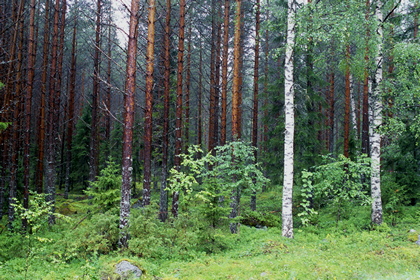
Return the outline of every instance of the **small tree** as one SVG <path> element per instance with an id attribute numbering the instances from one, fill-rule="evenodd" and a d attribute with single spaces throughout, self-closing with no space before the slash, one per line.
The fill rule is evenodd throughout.
<path id="1" fill-rule="evenodd" d="M 346 202 L 352 202 L 361 205 L 368 205 L 371 201 L 368 194 L 369 184 L 368 180 L 371 170 L 370 163 L 370 159 L 364 155 L 356 158 L 354 161 L 348 158 L 343 155 L 339 155 L 338 159 L 327 156 L 324 157 L 324 164 L 316 167 L 313 172 L 305 170 L 302 173 L 302 181 L 303 183 L 301 191 L 302 201 L 300 205 L 304 209 L 299 215 L 304 225 L 309 224 L 313 216 L 319 213 L 315 210 L 320 208 L 322 203 L 333 207 L 337 221 L 340 220 Z"/>
<path id="2" fill-rule="evenodd" d="M 199 158 L 197 157 L 204 152 L 197 146 L 189 147 L 188 154 L 181 155 L 182 160 L 180 172 L 173 167 L 169 181 L 171 191 L 177 191 L 183 195 L 182 202 L 186 209 L 192 199 L 200 201 L 199 210 L 209 223 L 210 227 L 217 227 L 222 221 L 226 219 L 231 209 L 229 205 L 229 200 L 224 198 L 231 196 L 233 190 L 241 190 L 237 193 L 250 193 L 260 190 L 264 184 L 267 184 L 269 180 L 265 178 L 260 169 L 260 165 L 254 161 L 254 152 L 256 148 L 246 143 L 238 141 L 232 142 L 214 149 L 214 155 L 210 152 Z"/>
<path id="3" fill-rule="evenodd" d="M 90 188 L 84 192 L 90 197 L 92 197 L 92 206 L 104 212 L 113 209 L 117 209 L 119 203 L 121 198 L 120 192 L 121 184 L 121 176 L 120 167 L 111 159 L 107 161 L 107 167 L 100 171 L 100 176 L 97 176 L 95 181 L 91 182 L 91 188 Z"/>

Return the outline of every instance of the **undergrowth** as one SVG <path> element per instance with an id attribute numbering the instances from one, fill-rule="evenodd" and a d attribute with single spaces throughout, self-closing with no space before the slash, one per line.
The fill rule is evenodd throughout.
<path id="1" fill-rule="evenodd" d="M 410 206 L 399 206 L 400 219 L 386 215 L 384 225 L 372 227 L 369 222 L 370 208 L 366 206 L 342 205 L 346 209 L 338 222 L 334 210 L 328 207 L 320 209 L 316 220 L 304 227 L 297 224 L 294 239 L 281 238 L 279 203 L 273 203 L 279 199 L 273 190 L 258 195 L 258 212 L 248 211 L 249 196 L 243 196 L 239 234 L 230 234 L 227 221 L 214 228 L 202 216 L 202 207 L 193 207 L 181 213 L 177 219 L 172 218 L 164 223 L 157 219 L 157 205 L 133 210 L 130 222 L 130 240 L 128 249 L 121 251 L 118 247 L 118 213 L 114 208 L 107 211 L 92 211 L 87 199 L 82 201 L 76 197 L 58 203 L 57 209 L 63 209 L 62 204 L 67 203 L 66 209 L 70 209 L 67 219 L 57 219 L 57 224 L 53 226 L 44 225 L 33 232 L 29 239 L 28 234 L 21 231 L 10 231 L 3 227 L 0 236 L 0 279 L 117 279 L 113 271 L 115 264 L 122 260 L 129 260 L 139 266 L 145 273 L 142 279 L 418 279 L 420 275 L 419 269 L 420 247 L 409 239 L 410 228 L 420 232 L 420 209 Z M 2 226 L 8 222 L 3 218 Z"/>

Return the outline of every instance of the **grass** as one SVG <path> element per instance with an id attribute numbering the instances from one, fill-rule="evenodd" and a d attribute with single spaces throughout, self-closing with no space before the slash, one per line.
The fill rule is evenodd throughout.
<path id="1" fill-rule="evenodd" d="M 295 239 L 291 240 L 282 238 L 278 229 L 270 229 L 265 232 L 250 228 L 242 228 L 237 249 L 213 256 L 209 256 L 188 262 L 176 262 L 162 263 L 162 267 L 158 273 L 161 279 L 313 279 L 420 279 L 420 265 L 418 261 L 420 256 L 420 249 L 417 245 L 410 242 L 395 241 L 393 236 L 388 233 L 375 231 L 355 232 L 347 235 L 339 234 L 333 234 L 319 235 L 302 231 L 296 233 Z"/>
<path id="2" fill-rule="evenodd" d="M 226 279 L 399 279 L 420 279 L 420 247 L 409 240 L 409 230 L 414 229 L 420 232 L 420 224 L 418 207 L 407 207 L 402 210 L 396 226 L 383 225 L 373 229 L 369 224 L 369 207 L 348 209 L 342 221 L 336 221 L 330 209 L 325 208 L 313 226 L 300 227 L 296 218 L 295 239 L 282 238 L 279 226 L 273 226 L 263 229 L 241 225 L 239 234 L 233 236 L 228 233 L 214 236 L 221 244 L 229 245 L 213 254 L 203 252 L 203 244 L 185 246 L 184 242 L 197 242 L 202 239 L 194 237 L 193 229 L 194 221 L 166 233 L 173 232 L 174 236 L 161 243 L 162 230 L 169 225 L 153 224 L 156 220 L 154 211 L 150 217 L 138 217 L 138 221 L 156 228 L 145 234 L 143 229 L 139 229 L 147 244 L 163 247 L 155 249 L 160 255 L 144 257 L 125 251 L 119 251 L 111 246 L 97 251 L 91 248 L 103 248 L 98 245 L 106 239 L 113 240 L 111 227 L 115 222 L 111 215 L 103 214 L 86 217 L 85 202 L 76 199 L 68 201 L 59 208 L 74 218 L 72 224 L 61 223 L 51 228 L 47 227 L 32 237 L 32 244 L 25 235 L 9 233 L 4 227 L 0 234 L 0 279 L 112 279 L 118 279 L 113 272 L 116 263 L 126 258 L 139 266 L 146 273 L 142 279 L 156 280 L 187 279 L 201 280 Z M 273 214 L 264 218 L 268 222 L 279 217 L 278 209 L 272 208 L 277 203 L 267 203 L 263 212 Z M 171 241 L 182 245 L 183 250 L 177 250 L 177 245 L 167 248 Z M 176 255 L 177 251 L 182 252 L 183 256 Z M 6 224 L 5 216 L 2 225 Z M 132 212 L 137 215 L 141 212 Z"/>

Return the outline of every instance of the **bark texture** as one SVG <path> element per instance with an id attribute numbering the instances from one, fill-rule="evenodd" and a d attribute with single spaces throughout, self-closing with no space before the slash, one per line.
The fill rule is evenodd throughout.
<path id="1" fill-rule="evenodd" d="M 126 74 L 124 103 L 124 109 L 122 155 L 122 179 L 121 192 L 120 215 L 120 223 L 119 221 L 120 234 L 119 247 L 127 247 L 129 237 L 128 232 L 130 209 L 131 186 L 132 180 L 132 151 L 133 129 L 134 121 L 135 99 L 136 77 L 137 38 L 138 36 L 138 20 L 139 2 L 136 0 L 132 0 L 131 3 L 128 41 Z"/>
<path id="2" fill-rule="evenodd" d="M 295 23 L 296 3 L 292 0 L 288 0 L 288 7 L 287 30 L 285 61 L 284 72 L 285 70 L 285 129 L 284 152 L 284 173 L 283 182 L 282 215 L 282 235 L 289 238 L 293 238 L 293 226 L 292 205 L 293 187 L 294 165 L 294 94 L 294 79 L 293 75 L 294 69 L 294 58 L 293 51 L 295 40 Z"/>
<path id="3" fill-rule="evenodd" d="M 377 35 L 379 38 L 379 42 L 377 48 L 376 65 L 376 69 L 374 85 L 375 86 L 372 98 L 372 114 L 373 120 L 370 139 L 371 145 L 371 157 L 372 161 L 371 165 L 372 169 L 371 178 L 372 211 L 371 221 L 375 224 L 381 224 L 383 219 L 383 215 L 381 195 L 380 159 L 381 151 L 381 135 L 378 130 L 382 122 L 382 118 L 381 85 L 383 74 L 382 64 L 383 60 L 382 46 L 383 38 L 383 31 L 382 22 L 383 24 L 382 5 L 381 0 L 377 0 L 376 5 L 375 14 L 378 21 Z"/>
<path id="4" fill-rule="evenodd" d="M 146 78 L 145 101 L 145 112 L 144 135 L 144 171 L 143 194 L 143 206 L 150 205 L 151 187 L 151 164 L 152 148 L 153 120 L 152 116 L 153 112 L 153 89 L 154 55 L 155 33 L 155 22 L 156 6 L 154 0 L 149 0 L 148 28 L 146 58 Z"/>

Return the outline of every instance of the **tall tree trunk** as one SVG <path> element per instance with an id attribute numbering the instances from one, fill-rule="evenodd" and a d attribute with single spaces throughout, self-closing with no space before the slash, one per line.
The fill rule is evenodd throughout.
<path id="1" fill-rule="evenodd" d="M 50 0 L 45 0 L 45 16 L 43 46 L 42 72 L 41 77 L 40 106 L 39 110 L 38 139 L 38 149 L 37 162 L 35 184 L 37 193 L 43 193 L 44 169 L 45 148 L 46 142 L 46 105 L 47 83 L 48 68 L 50 39 L 49 35 L 50 31 L 49 14 Z"/>
<path id="2" fill-rule="evenodd" d="M 345 157 L 349 157 L 349 153 L 350 133 L 350 80 L 350 46 L 349 43 L 346 47 L 346 59 L 345 80 L 345 104 L 344 125 L 344 155 Z"/>
<path id="3" fill-rule="evenodd" d="M 240 70 L 241 62 L 240 52 L 241 38 L 241 8 L 242 0 L 236 0 L 236 15 L 234 37 L 234 50 L 233 57 L 234 55 L 233 73 L 232 96 L 232 137 L 233 141 L 241 139 L 241 118 L 240 120 L 241 112 L 241 104 L 240 102 L 242 97 L 241 88 L 241 68 Z"/>
<path id="4" fill-rule="evenodd" d="M 111 151 L 111 147 L 109 141 L 111 134 L 111 108 L 112 76 L 112 38 L 111 36 L 113 20 L 110 13 L 109 15 L 108 39 L 107 42 L 107 67 L 106 76 L 107 84 L 105 90 L 105 101 L 104 101 L 106 109 L 105 118 L 105 138 L 108 143 L 106 151 L 105 150 L 106 159 L 110 158 Z"/>
<path id="5" fill-rule="evenodd" d="M 369 156 L 370 155 L 369 132 L 369 73 L 368 69 L 369 59 L 369 46 L 370 28 L 367 22 L 366 24 L 366 31 L 365 50 L 365 54 L 364 58 L 365 62 L 364 77 L 363 87 L 362 116 L 362 153 L 363 153 Z M 366 10 L 365 19 L 368 23 L 370 11 L 370 0 L 366 0 Z"/>
<path id="6" fill-rule="evenodd" d="M 182 117 L 183 109 L 182 111 L 183 99 L 183 74 L 184 54 L 185 26 L 186 0 L 179 0 L 180 10 L 179 27 L 178 50 L 178 60 L 177 64 L 178 66 L 177 73 L 176 112 L 175 135 L 175 149 L 174 162 L 175 168 L 179 170 L 181 164 L 181 160 L 180 156 L 182 152 Z M 176 190 L 172 196 L 172 214 L 176 217 L 178 216 L 179 198 L 179 194 Z"/>
<path id="7" fill-rule="evenodd" d="M 294 57 L 293 50 L 295 42 L 295 22 L 296 4 L 294 0 L 288 0 L 287 34 L 286 44 L 285 63 L 284 70 L 285 68 L 285 129 L 284 152 L 284 168 L 283 187 L 282 210 L 282 235 L 289 238 L 293 238 L 293 227 L 292 204 L 293 188 L 294 166 L 294 127 L 295 125 L 294 114 Z"/>
<path id="8" fill-rule="evenodd" d="M 241 71 L 241 26 L 241 8 L 242 0 L 236 0 L 236 7 L 234 39 L 234 50 L 233 57 L 234 61 L 233 68 L 232 100 L 232 138 L 234 142 L 241 139 Z M 230 205 L 232 209 L 229 218 L 233 219 L 237 217 L 239 213 L 239 209 L 240 187 L 233 190 Z M 231 223 L 230 226 L 231 233 L 237 233 L 237 223 Z"/>
<path id="9" fill-rule="evenodd" d="M 170 99 L 170 76 L 171 68 L 170 64 L 171 58 L 170 53 L 171 17 L 171 0 L 166 0 L 166 20 L 165 24 L 164 47 L 164 64 L 165 68 L 164 73 L 164 102 L 163 123 L 162 156 L 162 175 L 160 193 L 160 204 L 159 217 L 161 221 L 165 221 L 168 217 L 168 193 L 166 189 L 167 184 L 168 170 L 168 157 L 169 135 L 169 121 Z"/>
<path id="10" fill-rule="evenodd" d="M 132 182 L 132 152 L 133 130 L 134 121 L 135 101 L 136 75 L 137 40 L 138 34 L 138 21 L 139 2 L 136 0 L 132 0 L 131 3 L 128 42 L 127 55 L 126 78 L 125 84 L 124 107 L 123 133 L 122 144 L 122 179 L 121 192 L 120 215 L 120 223 L 119 221 L 120 234 L 119 247 L 128 247 L 128 231 L 130 211 L 131 184 Z"/>
<path id="11" fill-rule="evenodd" d="M 223 39 L 222 62 L 222 66 L 221 101 L 221 125 L 220 144 L 225 146 L 227 135 L 227 97 L 228 75 L 228 67 L 229 45 L 229 24 L 230 4 L 230 0 L 225 0 L 224 5 L 224 12 L 223 35 Z"/>
<path id="12" fill-rule="evenodd" d="M 89 163 L 90 167 L 89 178 L 89 182 L 94 182 L 98 173 L 98 147 L 99 143 L 98 128 L 99 117 L 98 115 L 100 87 L 100 74 L 101 40 L 101 32 L 102 0 L 97 0 L 96 20 L 95 37 L 95 45 L 94 58 L 93 65 L 94 63 L 93 76 L 93 86 L 91 104 L 92 116 L 91 114 L 90 146 Z"/>
<path id="13" fill-rule="evenodd" d="M 144 170 L 143 193 L 143 206 L 150 205 L 151 187 L 151 165 L 152 147 L 153 121 L 152 117 L 153 113 L 153 89 L 154 55 L 155 33 L 155 17 L 156 9 L 155 0 L 149 0 L 148 29 L 147 41 L 146 64 L 146 78 L 145 99 L 145 103 L 144 146 Z"/>
<path id="14" fill-rule="evenodd" d="M 334 153 L 335 145 L 334 137 L 335 133 L 335 127 L 334 123 L 335 117 L 335 76 L 334 72 L 331 72 L 329 77 L 330 81 L 328 93 L 328 101 L 329 105 L 328 114 L 328 146 L 327 148 L 330 154 Z"/>
<path id="15" fill-rule="evenodd" d="M 8 61 L 10 61 L 5 84 L 6 88 L 5 97 L 4 96 L 5 103 L 3 107 L 4 112 L 5 120 L 12 123 L 8 130 L 9 135 L 5 138 L 9 141 L 7 150 L 8 152 L 7 158 L 10 177 L 9 178 L 9 206 L 8 213 L 9 227 L 12 228 L 12 223 L 15 217 L 15 209 L 13 205 L 17 194 L 17 183 L 18 178 L 17 174 L 18 170 L 19 136 L 19 119 L 21 111 L 21 93 L 22 88 L 21 84 L 22 80 L 21 73 L 22 69 L 23 27 L 23 15 L 25 0 L 15 1 L 13 5 L 13 13 L 12 17 L 13 23 L 13 31 L 12 40 L 10 44 Z"/>
<path id="16" fill-rule="evenodd" d="M 211 151 L 217 146 L 218 135 L 217 131 L 218 125 L 218 118 L 217 114 L 218 100 L 217 93 L 218 95 L 216 76 L 217 66 L 216 68 L 217 61 L 216 63 L 217 41 L 217 28 L 218 24 L 217 13 L 217 7 L 216 0 L 212 0 L 211 5 L 212 16 L 211 39 L 211 44 L 210 67 L 210 93 L 209 116 L 208 141 L 208 150 Z"/>
<path id="17" fill-rule="evenodd" d="M 380 174 L 380 165 L 381 143 L 381 136 L 378 130 L 380 128 L 382 121 L 381 83 L 383 74 L 382 70 L 383 52 L 382 54 L 383 30 L 383 18 L 381 8 L 382 8 L 382 4 L 381 0 L 377 0 L 376 5 L 375 13 L 378 23 L 377 34 L 379 38 L 379 42 L 377 48 L 377 55 L 375 60 L 377 69 L 375 74 L 374 89 L 372 99 L 372 114 L 373 112 L 372 134 L 370 138 L 371 146 L 371 157 L 372 161 L 371 166 L 372 169 L 371 174 L 371 184 L 372 206 L 372 214 L 371 219 L 373 223 L 378 225 L 382 223 L 383 216 L 381 195 Z"/>
<path id="18" fill-rule="evenodd" d="M 68 101 L 67 124 L 66 153 L 66 160 L 65 183 L 65 188 L 64 197 L 68 198 L 71 182 L 70 176 L 72 163 L 72 150 L 73 134 L 75 122 L 75 115 L 74 111 L 76 78 L 77 46 L 77 42 L 76 38 L 77 32 L 77 17 L 78 12 L 76 11 L 75 13 L 72 40 L 71 64 L 70 75 Z M 75 0 L 75 6 L 77 10 L 77 0 Z"/>
<path id="19" fill-rule="evenodd" d="M 25 129 L 24 133 L 25 137 L 24 154 L 24 207 L 29 210 L 29 195 L 30 173 L 30 144 L 31 136 L 30 132 L 31 124 L 31 118 L 32 98 L 34 85 L 35 67 L 36 58 L 35 37 L 35 23 L 36 1 L 32 0 L 30 2 L 29 34 L 28 43 L 28 65 L 27 82 L 25 102 Z M 24 225 L 26 228 L 26 221 Z"/>
<path id="20" fill-rule="evenodd" d="M 202 127 L 203 129 L 202 107 L 202 103 L 203 83 L 203 57 L 202 44 L 200 41 L 199 58 L 199 68 L 198 89 L 198 109 L 197 138 L 197 145 L 202 148 L 203 144 L 202 138 L 203 134 Z"/>
<path id="21" fill-rule="evenodd" d="M 188 37 L 187 54 L 186 71 L 185 92 L 185 141 L 184 150 L 187 151 L 189 143 L 190 135 L 189 137 L 190 131 L 190 99 L 191 77 L 191 54 L 192 34 L 192 30 L 191 26 L 189 26 L 188 31 Z"/>
<path id="22" fill-rule="evenodd" d="M 260 30 L 260 0 L 257 0 L 256 3 L 255 26 L 255 46 L 254 55 L 255 57 L 254 64 L 253 97 L 253 114 L 252 137 L 252 145 L 258 149 L 258 119 L 259 109 L 258 104 L 259 104 L 258 100 L 259 90 L 259 60 L 260 38 L 259 32 Z M 254 191 L 251 197 L 251 210 L 256 211 L 256 194 Z M 257 150 L 255 150 L 254 157 L 257 162 Z"/>
<path id="23" fill-rule="evenodd" d="M 54 18 L 52 42 L 51 59 L 50 76 L 49 87 L 48 108 L 46 132 L 47 136 L 46 143 L 46 157 L 45 184 L 46 200 L 54 205 L 55 203 L 55 194 L 56 172 L 57 162 L 56 155 L 58 143 L 58 130 L 59 100 L 58 75 L 59 77 L 58 68 L 58 56 L 59 32 L 60 0 L 56 0 L 54 7 Z M 55 223 L 55 218 L 53 214 L 54 210 L 53 206 L 49 219 L 49 223 L 51 224 Z"/>
<path id="24" fill-rule="evenodd" d="M 59 123 L 59 117 L 61 109 L 60 104 L 60 99 L 62 88 L 63 65 L 64 55 L 65 23 L 66 18 L 67 0 L 62 0 L 60 11 L 59 32 L 59 40 L 57 60 L 57 69 L 58 73 L 57 78 L 57 97 L 55 101 L 58 114 L 57 115 L 57 122 L 59 128 L 62 124 Z M 66 130 L 64 128 L 61 133 L 62 133 L 62 137 L 59 138 L 63 140 L 57 141 L 61 143 L 60 154 L 60 161 L 59 181 L 58 185 L 60 189 L 62 189 L 63 183 L 64 164 L 64 160 L 65 134 Z"/>

